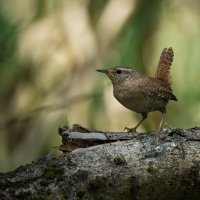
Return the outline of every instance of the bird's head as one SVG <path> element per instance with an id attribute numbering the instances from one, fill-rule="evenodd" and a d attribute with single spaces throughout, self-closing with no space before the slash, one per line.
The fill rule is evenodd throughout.
<path id="1" fill-rule="evenodd" d="M 116 66 L 114 67 L 113 67 L 109 69 L 101 69 L 95 70 L 98 72 L 105 73 L 111 80 L 113 84 L 113 85 L 122 83 L 122 84 L 126 81 L 128 81 L 135 77 L 137 74 L 136 70 L 132 68 L 128 67 Z"/>

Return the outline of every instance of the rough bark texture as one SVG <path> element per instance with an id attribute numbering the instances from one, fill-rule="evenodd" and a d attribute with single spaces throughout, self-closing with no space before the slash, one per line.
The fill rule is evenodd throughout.
<path id="1" fill-rule="evenodd" d="M 65 153 L 56 159 L 52 159 L 50 154 L 36 162 L 28 165 L 19 167 L 15 171 L 0 174 L 0 199 L 68 199 L 72 200 L 79 199 L 87 200 L 91 199 L 98 200 L 132 200 L 136 199 L 140 200 L 151 199 L 173 200 L 184 199 L 200 199 L 199 195 L 200 189 L 200 127 L 187 130 L 173 129 L 167 130 L 165 129 L 158 133 L 135 134 L 135 137 L 130 140 L 113 142 L 90 147 L 88 148 L 77 149 L 69 153 Z M 106 133 L 109 134 L 128 134 L 126 133 Z"/>

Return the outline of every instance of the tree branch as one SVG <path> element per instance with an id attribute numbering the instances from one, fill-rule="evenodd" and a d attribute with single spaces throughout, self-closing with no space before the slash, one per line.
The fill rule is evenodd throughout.
<path id="1" fill-rule="evenodd" d="M 106 200 L 117 199 L 131 200 L 138 199 L 199 199 L 200 181 L 200 128 L 194 128 L 186 130 L 176 129 L 164 129 L 158 133 L 146 133 L 142 134 L 136 133 L 106 133 L 93 130 L 91 134 L 86 135 L 92 131 L 79 125 L 75 125 L 71 130 L 64 128 L 59 128 L 59 133 L 62 137 L 63 144 L 61 146 L 67 148 L 61 151 L 73 151 L 71 152 L 66 152 L 58 158 L 52 159 L 50 154 L 34 163 L 24 166 L 18 168 L 12 172 L 4 173 L 0 174 L 0 199 L 77 199 L 81 198 L 86 200 L 93 199 L 98 200 L 102 199 Z M 70 149 L 69 138 L 72 144 L 76 143 L 75 148 Z M 86 146 L 91 146 L 87 148 L 81 148 Z M 97 138 L 93 137 L 96 133 Z"/>

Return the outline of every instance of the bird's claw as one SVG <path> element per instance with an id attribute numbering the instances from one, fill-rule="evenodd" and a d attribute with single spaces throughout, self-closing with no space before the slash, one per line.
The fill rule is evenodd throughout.
<path id="1" fill-rule="evenodd" d="M 150 132 L 154 133 L 157 133 L 161 131 L 162 129 L 163 128 L 158 128 L 157 130 L 153 130 Z"/>
<path id="2" fill-rule="evenodd" d="M 127 129 L 127 132 L 136 132 L 136 128 L 131 128 L 125 127 L 123 131 L 126 131 Z"/>

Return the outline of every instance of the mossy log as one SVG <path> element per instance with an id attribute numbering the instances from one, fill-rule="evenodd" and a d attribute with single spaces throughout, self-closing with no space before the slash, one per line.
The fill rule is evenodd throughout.
<path id="1" fill-rule="evenodd" d="M 144 200 L 148 199 L 175 200 L 182 199 L 186 200 L 193 199 L 199 199 L 200 187 L 200 128 L 193 128 L 188 130 L 174 129 L 164 129 L 157 133 L 133 133 L 134 137 L 128 140 L 111 142 L 86 148 L 80 148 L 70 152 L 66 152 L 56 159 L 52 159 L 50 154 L 34 163 L 22 166 L 11 172 L 0 174 L 0 199 L 46 199 L 59 200 L 66 199 L 73 200 L 77 199 L 88 200 Z M 105 133 L 108 135 L 115 135 L 122 136 L 128 133 Z"/>

